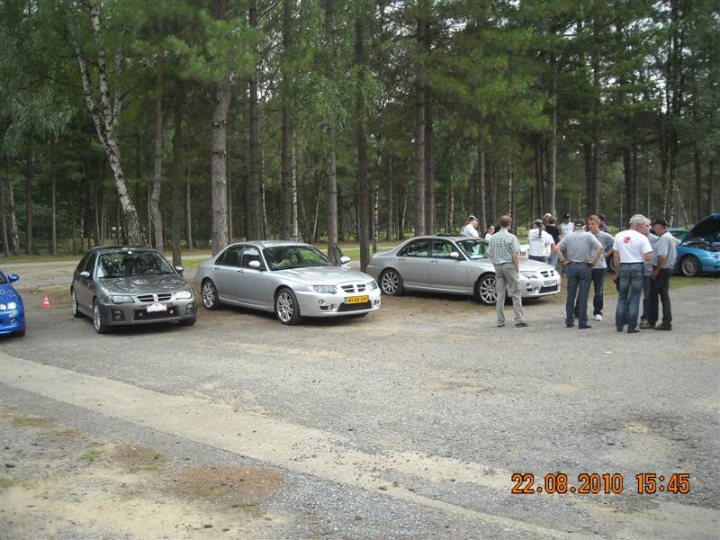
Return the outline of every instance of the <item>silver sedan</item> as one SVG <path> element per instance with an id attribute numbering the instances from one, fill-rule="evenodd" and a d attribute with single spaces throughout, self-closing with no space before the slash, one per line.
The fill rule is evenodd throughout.
<path id="1" fill-rule="evenodd" d="M 428 236 L 409 239 L 391 250 L 372 256 L 366 271 L 377 279 L 383 293 L 390 295 L 401 295 L 404 290 L 431 291 L 472 296 L 482 304 L 493 305 L 496 301 L 494 265 L 486 256 L 487 244 L 485 240 L 461 236 Z M 523 297 L 540 297 L 559 293 L 561 285 L 560 275 L 550 265 L 536 261 L 521 259 L 519 279 Z"/>
<path id="2" fill-rule="evenodd" d="M 375 280 L 367 274 L 348 269 L 350 258 L 342 257 L 340 267 L 312 245 L 299 242 L 277 241 L 254 241 L 233 244 L 199 266 L 196 276 L 196 283 L 200 286 L 203 304 L 207 309 L 215 309 L 222 303 L 246 307 L 275 313 L 281 323 L 290 325 L 299 323 L 303 317 L 321 317 L 362 316 L 379 308 L 381 303 L 381 294 Z"/>

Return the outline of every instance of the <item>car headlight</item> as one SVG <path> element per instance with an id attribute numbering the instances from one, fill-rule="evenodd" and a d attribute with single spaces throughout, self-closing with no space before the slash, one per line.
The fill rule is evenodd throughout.
<path id="1" fill-rule="evenodd" d="M 17 303 L 13 301 L 6 304 L 0 304 L 0 311 L 11 310 L 13 310 L 17 308 Z"/>
<path id="2" fill-rule="evenodd" d="M 132 297 L 128 295 L 112 295 L 112 301 L 114 304 L 133 303 L 134 301 Z"/>
<path id="3" fill-rule="evenodd" d="M 369 289 L 369 290 L 373 291 L 378 289 L 378 285 L 374 279 L 367 284 L 367 286 Z"/>
<path id="4" fill-rule="evenodd" d="M 192 292 L 190 291 L 180 291 L 176 293 L 175 294 L 175 299 L 179 300 L 190 299 L 192 298 Z"/>
<path id="5" fill-rule="evenodd" d="M 537 279 L 538 276 L 533 272 L 520 272 L 521 276 L 525 278 L 526 279 Z"/>
<path id="6" fill-rule="evenodd" d="M 316 285 L 312 286 L 312 288 L 316 293 L 325 294 L 336 294 L 337 290 L 338 289 L 334 286 L 330 285 Z"/>

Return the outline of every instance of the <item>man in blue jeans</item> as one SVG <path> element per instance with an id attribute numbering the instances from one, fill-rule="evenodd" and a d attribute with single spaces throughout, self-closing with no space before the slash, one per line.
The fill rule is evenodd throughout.
<path id="1" fill-rule="evenodd" d="M 612 255 L 614 240 L 613 236 L 601 230 L 602 219 L 599 215 L 593 214 L 587 217 L 588 231 L 596 237 L 603 247 L 603 256 L 599 257 L 591 270 L 594 293 L 593 300 L 593 315 L 596 321 L 601 321 L 604 307 L 604 280 L 607 267 L 606 258 Z"/>
<path id="2" fill-rule="evenodd" d="M 643 289 L 644 269 L 644 262 L 651 260 L 653 249 L 647 236 L 649 228 L 649 222 L 642 214 L 635 214 L 630 219 L 630 228 L 617 234 L 615 238 L 613 247 L 614 251 L 613 255 L 615 266 L 618 270 L 618 300 L 616 310 L 616 330 L 621 333 L 627 324 L 627 333 L 639 333 L 638 323 L 640 295 Z"/>
<path id="3" fill-rule="evenodd" d="M 602 257 L 603 249 L 601 243 L 590 233 L 584 230 L 585 224 L 583 220 L 575 223 L 574 230 L 562 238 L 556 248 L 559 260 L 565 269 L 568 277 L 565 326 L 571 329 L 574 325 L 574 316 L 577 305 L 578 323 L 578 329 L 587 329 L 592 327 L 588 323 L 587 307 L 588 295 L 592 276 L 591 271 L 598 258 Z"/>

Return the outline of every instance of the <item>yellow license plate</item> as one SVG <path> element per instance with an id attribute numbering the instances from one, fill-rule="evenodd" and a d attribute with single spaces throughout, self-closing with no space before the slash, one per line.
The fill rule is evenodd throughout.
<path id="1" fill-rule="evenodd" d="M 347 297 L 346 299 L 346 303 L 349 304 L 366 303 L 369 301 L 369 297 L 366 295 L 362 295 L 364 296 L 359 296 Z"/>

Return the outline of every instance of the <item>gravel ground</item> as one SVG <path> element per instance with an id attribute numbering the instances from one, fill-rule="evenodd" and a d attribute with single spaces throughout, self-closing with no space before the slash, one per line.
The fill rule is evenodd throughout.
<path id="1" fill-rule="evenodd" d="M 365 538 L 546 538 L 587 536 L 613 538 L 716 538 L 720 517 L 720 362 L 720 288 L 717 281 L 673 290 L 674 331 L 616 334 L 612 321 L 614 298 L 607 298 L 606 319 L 587 332 L 565 328 L 559 301 L 538 301 L 525 306 L 528 328 L 495 328 L 494 310 L 460 298 L 429 295 L 384 298 L 381 311 L 359 320 L 313 321 L 298 327 L 283 327 L 271 315 L 230 308 L 214 312 L 201 310 L 196 327 L 125 328 L 106 336 L 95 336 L 89 320 L 71 317 L 65 284 L 59 283 L 56 267 L 22 274 L 29 322 L 26 338 L 0 340 L 0 419 L 3 469 L 0 473 L 0 538 L 297 538 L 320 537 Z M 514 495 L 511 474 L 534 473 L 538 488 L 547 474 L 563 472 L 575 488 L 581 473 L 621 473 L 625 487 L 620 495 Z M 635 474 L 689 473 L 692 488 L 689 494 L 636 494 Z M 52 308 L 39 307 L 45 294 L 51 295 Z"/>

